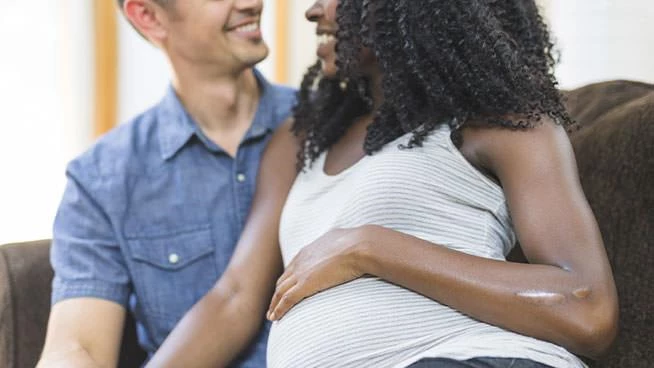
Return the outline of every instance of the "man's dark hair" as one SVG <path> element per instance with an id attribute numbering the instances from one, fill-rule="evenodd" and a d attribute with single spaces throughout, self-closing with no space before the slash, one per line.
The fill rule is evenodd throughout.
<path id="1" fill-rule="evenodd" d="M 408 147 L 420 146 L 429 133 L 447 121 L 452 126 L 454 143 L 461 144 L 460 127 L 473 122 L 512 129 L 529 129 L 539 124 L 543 115 L 565 126 L 572 126 L 573 122 L 564 108 L 553 72 L 555 59 L 549 33 L 534 0 L 396 0 L 392 1 L 340 0 L 337 10 L 337 65 L 341 78 L 322 78 L 320 61 L 309 69 L 302 82 L 297 105 L 294 111 L 295 123 L 293 129 L 302 142 L 298 165 L 302 168 L 314 161 L 343 135 L 356 118 L 372 111 L 369 81 L 357 72 L 362 47 L 371 48 L 382 74 L 383 102 L 367 132 L 363 149 L 371 155 L 388 143 L 407 133 L 413 134 Z"/>

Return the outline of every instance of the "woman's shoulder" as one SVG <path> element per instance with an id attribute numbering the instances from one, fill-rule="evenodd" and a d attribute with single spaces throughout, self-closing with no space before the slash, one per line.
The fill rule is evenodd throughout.
<path id="1" fill-rule="evenodd" d="M 561 160 L 568 160 L 574 157 L 569 139 L 565 128 L 548 117 L 542 116 L 540 121 L 530 127 L 514 128 L 471 123 L 461 128 L 462 140 L 461 152 L 472 163 L 491 172 L 496 176 L 505 171 L 515 169 L 524 165 L 543 165 Z M 514 121 L 521 118 L 518 116 L 505 117 Z"/>
<path id="2" fill-rule="evenodd" d="M 298 139 L 292 130 L 293 124 L 293 119 L 289 118 L 281 125 L 277 129 L 270 140 L 263 154 L 260 166 L 260 173 L 267 172 L 286 173 L 295 177 L 296 160 L 299 148 L 299 143 Z"/>

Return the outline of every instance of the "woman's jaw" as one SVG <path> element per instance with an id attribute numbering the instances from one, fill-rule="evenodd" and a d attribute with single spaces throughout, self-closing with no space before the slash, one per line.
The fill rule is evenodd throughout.
<path id="1" fill-rule="evenodd" d="M 334 32 L 327 31 L 319 27 L 317 31 L 317 45 L 316 54 L 321 62 L 322 68 L 322 72 L 325 77 L 333 77 L 337 74 L 336 59 L 336 46 L 337 40 Z"/>

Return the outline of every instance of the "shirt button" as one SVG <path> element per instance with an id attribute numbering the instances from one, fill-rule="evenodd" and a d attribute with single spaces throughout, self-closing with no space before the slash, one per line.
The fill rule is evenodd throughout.
<path id="1" fill-rule="evenodd" d="M 238 173 L 236 177 L 237 181 L 241 183 L 245 182 L 246 178 L 245 174 L 241 173 Z"/>
<path id="2" fill-rule="evenodd" d="M 178 254 L 174 253 L 171 253 L 168 258 L 169 263 L 172 264 L 176 264 L 178 263 L 180 258 Z"/>
<path id="3" fill-rule="evenodd" d="M 265 129 L 261 127 L 257 126 L 259 127 L 255 127 L 252 132 L 253 135 L 262 135 L 265 131 Z"/>

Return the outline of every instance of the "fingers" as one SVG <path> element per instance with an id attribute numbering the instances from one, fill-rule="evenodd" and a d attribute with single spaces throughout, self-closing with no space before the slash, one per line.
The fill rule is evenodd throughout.
<path id="1" fill-rule="evenodd" d="M 287 271 L 282 276 L 278 282 L 276 289 L 271 301 L 267 315 L 267 318 L 272 321 L 277 320 L 281 317 L 276 314 L 275 312 L 282 299 L 286 296 L 287 292 L 297 284 L 296 279 L 292 273 Z"/>
<path id="2" fill-rule="evenodd" d="M 275 305 L 270 314 L 270 320 L 275 321 L 279 320 L 294 306 L 304 298 L 300 285 L 296 284 L 289 289 L 278 299 L 278 303 Z"/>
<path id="3" fill-rule="evenodd" d="M 291 262 L 286 268 L 283 273 L 278 279 L 276 283 L 276 288 L 280 286 L 286 280 L 293 275 L 294 275 L 294 271 L 295 267 L 294 268 L 295 263 Z"/>

